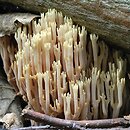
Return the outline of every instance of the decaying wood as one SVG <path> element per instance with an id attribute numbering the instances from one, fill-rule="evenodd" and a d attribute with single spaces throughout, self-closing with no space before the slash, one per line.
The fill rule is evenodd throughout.
<path id="1" fill-rule="evenodd" d="M 43 0 L 45 1 L 37 0 L 12 0 L 8 0 L 5 2 L 10 3 L 14 5 L 35 13 L 44 12 L 49 8 L 55 8 L 60 11 L 61 11 L 66 15 L 72 18 L 74 22 L 84 26 L 86 27 L 88 31 L 98 34 L 102 38 L 108 41 L 110 44 L 115 45 L 124 49 L 128 51 L 130 50 L 130 2 L 127 0 L 57 0 Z M 6 1 L 4 0 L 0 0 L 0 2 L 4 2 Z"/>
<path id="2" fill-rule="evenodd" d="M 36 112 L 32 110 L 24 109 L 22 115 L 26 118 L 31 119 L 37 122 L 43 122 L 51 125 L 64 127 L 76 129 L 94 128 L 105 128 L 120 127 L 130 127 L 130 125 L 129 121 L 123 118 L 110 119 L 98 120 L 92 120 L 86 121 L 88 120 L 80 121 L 66 120 L 53 117 L 43 114 Z"/>

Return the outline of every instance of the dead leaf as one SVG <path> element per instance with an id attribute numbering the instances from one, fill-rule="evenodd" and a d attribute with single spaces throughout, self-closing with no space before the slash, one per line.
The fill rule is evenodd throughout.
<path id="1" fill-rule="evenodd" d="M 130 113 L 128 116 L 124 116 L 124 119 L 130 121 Z"/>
<path id="2" fill-rule="evenodd" d="M 0 37 L 4 36 L 5 35 L 9 35 L 15 33 L 15 32 L 17 28 L 17 23 L 26 24 L 30 23 L 32 19 L 33 20 L 35 18 L 40 17 L 37 15 L 26 13 L 13 13 L 11 14 L 1 14 L 0 17 Z"/>
<path id="3" fill-rule="evenodd" d="M 15 129 L 20 127 L 21 125 L 21 124 L 18 119 L 17 115 L 14 113 L 8 113 L 5 115 L 4 116 L 1 120 L 2 121 L 5 128 L 8 129 Z"/>
<path id="4" fill-rule="evenodd" d="M 12 124 L 14 128 L 18 127 L 17 128 L 24 126 L 22 124 L 22 120 L 20 116 L 21 114 L 21 110 L 22 112 L 21 104 L 19 103 L 21 103 L 18 99 L 14 90 L 12 86 L 9 85 L 7 81 L 3 78 L 0 78 L 0 116 L 1 122 L 5 122 L 5 120 L 8 121 L 8 124 L 9 122 L 8 126 L 11 127 L 12 127 Z M 14 119 L 13 117 L 13 122 L 10 126 L 10 122 L 12 122 L 11 119 L 12 121 L 12 115 L 13 115 Z M 14 113 L 12 114 L 9 115 L 9 114 L 6 113 Z M 6 114 L 8 115 L 6 116 L 5 116 Z M 15 118 L 16 117 L 18 118 Z M 8 120 L 7 119 L 8 117 Z"/>

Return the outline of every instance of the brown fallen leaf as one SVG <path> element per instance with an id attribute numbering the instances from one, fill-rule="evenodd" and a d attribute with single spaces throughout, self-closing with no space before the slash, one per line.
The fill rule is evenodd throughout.
<path id="1" fill-rule="evenodd" d="M 8 35 L 12 34 L 16 31 L 17 27 L 17 23 L 26 24 L 32 22 L 30 21 L 37 17 L 40 17 L 37 15 L 26 13 L 13 13 L 11 14 L 4 14 L 0 15 L 0 37 L 5 36 L 3 35 Z"/>
<path id="2" fill-rule="evenodd" d="M 21 123 L 18 118 L 18 116 L 14 113 L 8 113 L 5 115 L 4 116 L 1 120 L 1 122 L 3 122 L 4 127 L 7 129 L 12 129 L 21 127 Z"/>
<path id="3" fill-rule="evenodd" d="M 130 121 L 130 114 L 126 116 L 124 116 L 124 119 Z"/>
<path id="4" fill-rule="evenodd" d="M 2 76 L 4 75 L 2 71 L 3 71 L 2 67 L 0 65 L 0 73 L 1 71 L 0 76 L 0 122 L 3 122 L 1 123 L 6 124 L 5 127 L 10 129 L 11 128 L 18 128 L 23 126 L 22 122 L 22 118 L 20 117 L 22 109 L 21 106 L 21 102 L 20 102 L 18 97 L 17 97 L 15 92 L 12 86 L 7 82 L 5 77 Z"/>

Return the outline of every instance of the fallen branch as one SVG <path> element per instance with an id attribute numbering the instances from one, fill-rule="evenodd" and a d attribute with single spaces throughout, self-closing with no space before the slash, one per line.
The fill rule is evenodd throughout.
<path id="1" fill-rule="evenodd" d="M 37 122 L 47 123 L 47 124 L 55 126 L 64 127 L 74 129 L 84 130 L 86 128 L 105 128 L 122 127 L 130 127 L 130 125 L 129 121 L 124 119 L 124 118 L 109 119 L 99 120 L 86 120 L 80 121 L 66 120 L 53 117 L 43 114 L 36 112 L 32 110 L 24 109 L 22 113 L 23 117 L 33 120 Z"/>
<path id="2" fill-rule="evenodd" d="M 79 123 L 71 120 L 65 120 L 53 117 L 43 114 L 36 112 L 32 110 L 24 109 L 22 113 L 23 117 L 34 120 L 34 121 L 44 123 L 51 125 L 60 127 L 64 127 L 74 129 L 85 130 L 85 128 L 84 128 L 79 124 L 77 124 Z"/>
<path id="3" fill-rule="evenodd" d="M 55 129 L 56 128 L 49 125 L 44 125 L 46 126 L 33 126 L 20 128 L 14 129 L 15 130 L 43 130 L 43 129 L 47 130 L 51 129 Z"/>

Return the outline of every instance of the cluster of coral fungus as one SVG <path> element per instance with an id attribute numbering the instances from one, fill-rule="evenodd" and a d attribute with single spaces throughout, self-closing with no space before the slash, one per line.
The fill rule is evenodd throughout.
<path id="1" fill-rule="evenodd" d="M 118 51 L 110 51 L 108 47 L 104 42 L 100 41 L 96 35 L 91 33 L 89 38 L 85 27 L 79 27 L 73 24 L 71 19 L 63 16 L 62 14 L 53 9 L 54 10 L 50 10 L 45 14 L 41 14 L 41 18 L 37 20 L 33 20 L 29 25 L 24 25 L 18 28 L 17 32 L 15 34 L 15 38 L 17 42 L 18 46 L 18 50 L 12 62 L 11 67 L 13 75 L 14 75 L 19 92 L 30 105 L 33 109 L 42 113 L 53 116 L 57 117 L 61 117 L 67 119 L 79 120 L 90 119 L 109 118 L 113 118 L 118 117 L 121 107 L 123 103 L 123 96 L 125 84 L 125 75 L 126 61 L 122 59 Z M 1 55 L 4 60 L 5 54 L 3 54 L 1 50 Z M 8 77 L 8 78 L 11 83 L 11 78 Z"/>

